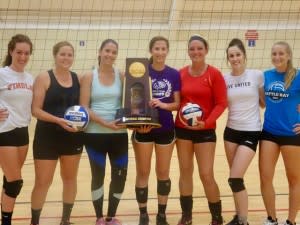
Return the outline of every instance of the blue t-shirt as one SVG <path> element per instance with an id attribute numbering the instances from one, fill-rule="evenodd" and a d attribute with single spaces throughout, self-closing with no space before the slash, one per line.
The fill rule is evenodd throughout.
<path id="1" fill-rule="evenodd" d="M 286 136 L 293 136 L 297 135 L 293 131 L 294 125 L 300 122 L 298 119 L 298 112 L 297 108 L 300 103 L 300 76 L 298 70 L 296 76 L 288 89 L 286 90 L 284 82 L 284 73 L 280 73 L 275 70 L 276 69 L 272 69 L 264 72 L 264 88 L 266 104 L 266 108 L 264 118 L 264 122 L 263 129 L 270 133 L 275 135 Z"/>
<path id="2" fill-rule="evenodd" d="M 149 65 L 149 72 L 152 82 L 152 97 L 158 99 L 164 103 L 172 103 L 174 100 L 174 92 L 180 91 L 180 77 L 179 72 L 175 69 L 167 66 L 161 71 L 157 71 L 153 69 L 151 65 Z M 159 120 L 162 126 L 161 128 L 152 129 L 151 132 L 155 132 L 170 131 L 174 129 L 174 124 L 173 115 L 171 111 L 166 110 L 158 108 L 159 116 Z"/>

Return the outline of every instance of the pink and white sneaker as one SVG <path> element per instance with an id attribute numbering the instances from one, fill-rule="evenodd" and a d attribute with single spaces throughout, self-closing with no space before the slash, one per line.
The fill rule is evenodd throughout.
<path id="1" fill-rule="evenodd" d="M 119 220 L 115 217 L 113 217 L 113 219 L 112 217 L 110 221 L 106 221 L 106 225 L 122 225 L 121 221 Z"/>
<path id="2" fill-rule="evenodd" d="M 96 224 L 94 225 L 106 225 L 105 219 L 102 217 L 100 219 L 99 217 L 96 221 Z"/>

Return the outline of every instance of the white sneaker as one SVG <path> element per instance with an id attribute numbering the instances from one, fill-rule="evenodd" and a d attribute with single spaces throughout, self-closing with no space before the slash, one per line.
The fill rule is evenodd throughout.
<path id="1" fill-rule="evenodd" d="M 263 225 L 278 225 L 277 219 L 275 220 L 273 220 L 269 215 L 267 218 L 263 223 Z"/>

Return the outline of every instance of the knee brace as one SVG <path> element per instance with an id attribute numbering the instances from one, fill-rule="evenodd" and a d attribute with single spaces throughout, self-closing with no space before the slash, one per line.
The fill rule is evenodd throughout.
<path id="1" fill-rule="evenodd" d="M 239 192 L 245 190 L 244 182 L 243 178 L 229 178 L 228 181 L 230 187 L 233 193 Z"/>
<path id="2" fill-rule="evenodd" d="M 111 187 L 110 187 L 113 193 L 122 193 L 124 189 L 125 185 L 125 183 L 127 175 L 127 168 L 112 168 L 112 169 Z"/>
<path id="3" fill-rule="evenodd" d="M 18 196 L 22 188 L 23 184 L 23 180 L 21 179 L 19 180 L 12 181 L 10 182 L 6 181 L 6 183 L 4 183 L 5 194 L 10 197 L 15 198 Z"/>
<path id="4" fill-rule="evenodd" d="M 138 203 L 142 204 L 147 202 L 148 198 L 148 186 L 143 188 L 135 187 L 136 199 Z"/>
<path id="5" fill-rule="evenodd" d="M 3 178 L 3 186 L 2 186 L 4 190 L 7 182 L 7 180 L 5 176 L 4 175 Z"/>
<path id="6" fill-rule="evenodd" d="M 157 183 L 157 194 L 160 195 L 168 195 L 170 193 L 171 187 L 171 180 L 169 179 L 167 180 L 158 180 Z"/>

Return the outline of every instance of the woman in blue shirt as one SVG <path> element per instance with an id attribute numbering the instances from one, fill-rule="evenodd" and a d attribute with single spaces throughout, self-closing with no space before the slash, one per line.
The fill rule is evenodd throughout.
<path id="1" fill-rule="evenodd" d="M 300 103 L 300 78 L 299 71 L 294 68 L 292 62 L 292 52 L 288 43 L 284 42 L 278 42 L 273 45 L 271 53 L 272 64 L 276 67 L 264 72 L 264 87 L 266 106 L 262 135 L 261 136 L 261 147 L 259 155 L 259 162 L 261 190 L 268 217 L 263 225 L 278 225 L 275 206 L 275 191 L 272 183 L 276 164 L 281 153 L 284 163 L 289 186 L 289 204 L 288 217 L 284 225 L 295 224 L 295 219 L 300 206 L 300 141 L 300 121 L 298 121 L 298 112 L 297 108 Z"/>

